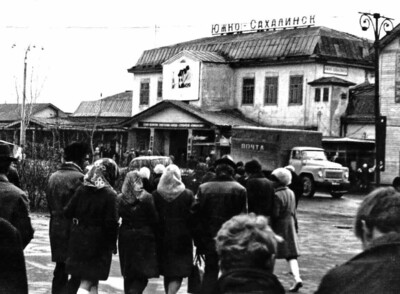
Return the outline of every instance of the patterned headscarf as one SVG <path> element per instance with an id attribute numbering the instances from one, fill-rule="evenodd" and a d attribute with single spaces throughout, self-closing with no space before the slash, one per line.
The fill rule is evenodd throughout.
<path id="1" fill-rule="evenodd" d="M 161 177 L 157 188 L 157 192 L 167 201 L 171 201 L 178 197 L 185 189 L 185 185 L 181 180 L 181 173 L 179 167 L 173 164 L 167 166 L 164 172 Z"/>
<path id="2" fill-rule="evenodd" d="M 84 179 L 84 186 L 96 187 L 94 188 L 99 189 L 106 187 L 112 188 L 119 175 L 119 170 L 117 165 L 114 160 L 107 158 L 103 158 L 96 161 L 93 166 L 85 176 Z"/>
<path id="3" fill-rule="evenodd" d="M 143 183 L 139 173 L 137 170 L 136 170 L 129 172 L 126 176 L 124 182 L 122 186 L 122 193 L 124 198 L 128 200 L 133 200 L 139 199 L 143 192 Z"/>

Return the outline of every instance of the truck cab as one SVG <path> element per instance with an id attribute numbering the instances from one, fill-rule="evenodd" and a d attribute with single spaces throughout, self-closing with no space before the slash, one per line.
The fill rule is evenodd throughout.
<path id="1" fill-rule="evenodd" d="M 296 174 L 301 177 L 304 187 L 304 191 L 303 196 L 309 197 L 313 197 L 317 189 L 330 192 L 333 198 L 339 198 L 347 192 L 350 184 L 349 179 L 349 171 L 347 167 L 343 167 L 341 164 L 330 161 L 327 158 L 324 149 L 313 147 L 294 147 L 290 152 L 289 165 L 292 165 L 295 169 Z"/>

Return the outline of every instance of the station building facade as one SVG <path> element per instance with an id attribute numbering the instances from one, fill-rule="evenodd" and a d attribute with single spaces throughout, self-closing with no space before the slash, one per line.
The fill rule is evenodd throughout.
<path id="1" fill-rule="evenodd" d="M 126 122 L 129 132 L 129 145 L 134 146 L 141 143 L 143 148 L 158 149 L 157 132 L 178 127 L 189 130 L 179 136 L 186 142 L 191 142 L 191 125 L 180 125 L 181 122 L 193 121 L 195 127 L 196 120 L 203 115 L 193 114 L 206 113 L 210 117 L 219 113 L 219 122 L 210 125 L 211 130 L 217 130 L 213 140 L 207 140 L 217 152 L 221 150 L 217 144 L 229 144 L 229 126 L 224 124 L 229 120 L 227 111 L 251 125 L 306 129 L 321 131 L 324 136 L 340 136 L 340 118 L 347 108 L 348 102 L 349 88 L 371 79 L 373 64 L 369 54 L 371 42 L 353 35 L 323 27 L 310 26 L 298 28 L 275 30 L 262 30 L 245 33 L 231 33 L 209 37 L 144 51 L 135 66 L 127 70 L 133 74 L 133 93 L 132 112 L 134 116 Z M 177 112 L 189 107 L 192 111 L 186 112 L 189 116 L 184 119 Z M 155 107 L 158 103 L 176 110 L 167 112 L 160 107 Z M 153 124 L 145 124 L 142 120 L 145 115 Z M 190 155 L 192 150 L 186 148 L 186 156 Z M 167 154 L 168 148 L 164 148 L 162 153 Z M 163 112 L 158 114 L 153 111 L 157 109 Z M 147 146 L 141 142 L 150 142 Z M 234 124 L 242 124 L 236 120 Z"/>

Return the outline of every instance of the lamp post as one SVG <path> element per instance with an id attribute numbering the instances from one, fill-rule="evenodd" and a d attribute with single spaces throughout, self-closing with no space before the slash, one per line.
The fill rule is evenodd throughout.
<path id="1" fill-rule="evenodd" d="M 374 33 L 374 61 L 375 83 L 374 88 L 375 96 L 374 105 L 375 127 L 375 177 L 376 185 L 379 186 L 380 184 L 380 176 L 381 166 L 383 166 L 383 155 L 385 151 L 382 147 L 383 147 L 382 140 L 386 139 L 382 135 L 382 131 L 380 127 L 381 123 L 380 106 L 379 81 L 379 39 L 382 28 L 387 34 L 393 29 L 393 25 L 392 21 L 393 19 L 383 16 L 378 13 L 368 13 L 360 12 L 361 15 L 360 20 L 360 25 L 363 31 L 367 31 L 371 26 Z"/>

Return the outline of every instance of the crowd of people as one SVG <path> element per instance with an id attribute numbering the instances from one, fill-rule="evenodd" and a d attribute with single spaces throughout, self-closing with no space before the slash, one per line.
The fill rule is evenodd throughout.
<path id="1" fill-rule="evenodd" d="M 147 167 L 127 172 L 120 193 L 115 192 L 115 184 L 119 176 L 119 167 L 112 158 L 98 158 L 85 174 L 84 167 L 89 148 L 85 143 L 75 142 L 64 148 L 64 160 L 61 166 L 49 179 L 46 194 L 50 217 L 49 231 L 52 260 L 55 264 L 51 293 L 98 293 L 98 282 L 108 278 L 113 254 L 118 254 L 125 293 L 143 293 L 150 279 L 163 276 L 165 294 L 176 294 L 181 287 L 183 279 L 192 273 L 194 260 L 204 260 L 204 272 L 199 292 L 205 294 L 240 293 L 286 293 L 284 288 L 274 272 L 275 259 L 285 259 L 294 278 L 288 292 L 298 292 L 303 286 L 298 259 L 300 255 L 296 209 L 302 192 L 300 182 L 291 166 L 279 168 L 269 173 L 263 171 L 261 163 L 254 159 L 245 163 L 236 162 L 228 155 L 218 158 L 212 166 L 208 166 L 195 193 L 183 184 L 180 168 L 173 163 L 167 166 L 157 165 L 152 171 Z M 364 199 L 358 210 L 355 221 L 355 234 L 362 242 L 364 251 L 343 265 L 329 271 L 322 280 L 316 293 L 400 293 L 400 284 L 397 273 L 400 268 L 400 194 L 392 187 L 376 189 Z M 0 268 L 0 293 L 28 293 L 27 278 L 23 250 L 34 236 L 29 214 L 27 194 L 8 180 L 10 164 L 14 160 L 7 145 L 0 145 L 0 250 L 3 257 Z"/>

